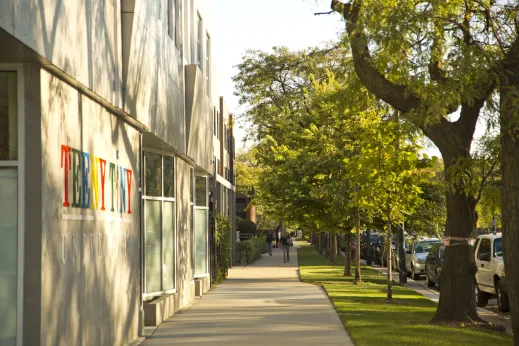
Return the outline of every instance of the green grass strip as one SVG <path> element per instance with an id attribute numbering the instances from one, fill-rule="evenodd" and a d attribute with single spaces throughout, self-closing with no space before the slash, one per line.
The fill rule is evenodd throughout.
<path id="1" fill-rule="evenodd" d="M 328 259 L 321 255 L 311 246 L 302 246 L 298 251 L 300 274 L 302 281 L 322 286 L 326 291 L 355 345 L 359 346 L 366 345 L 473 345 L 513 345 L 513 338 L 506 334 L 469 326 L 451 327 L 428 324 L 436 310 L 437 304 L 410 289 L 395 283 L 393 285 L 393 303 L 386 303 L 387 286 L 385 276 L 368 267 L 362 267 L 361 272 L 363 284 L 358 286 L 353 283 L 354 277 L 343 277 L 344 265 L 344 257 L 338 258 L 339 262 L 337 266 L 332 266 Z"/>

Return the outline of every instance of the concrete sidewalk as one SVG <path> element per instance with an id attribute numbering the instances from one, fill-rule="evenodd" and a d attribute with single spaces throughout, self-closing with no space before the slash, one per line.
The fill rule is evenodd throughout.
<path id="1" fill-rule="evenodd" d="M 323 289 L 317 286 L 300 282 L 296 246 L 291 249 L 291 262 L 284 264 L 281 249 L 273 248 L 273 256 L 264 255 L 249 266 L 232 268 L 229 272 L 229 278 L 198 300 L 186 310 L 178 313 L 160 325 L 152 336 L 145 340 L 142 346 L 175 345 L 239 345 L 243 346 L 254 345 L 262 346 L 269 345 L 314 345 L 344 346 L 353 344 L 336 312 Z"/>

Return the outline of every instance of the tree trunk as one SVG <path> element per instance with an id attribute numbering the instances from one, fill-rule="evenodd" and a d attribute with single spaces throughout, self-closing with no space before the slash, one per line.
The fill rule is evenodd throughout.
<path id="1" fill-rule="evenodd" d="M 330 257 L 330 261 L 334 267 L 337 263 L 337 242 L 336 233 L 334 232 L 330 232 L 331 236 L 331 246 Z"/>
<path id="2" fill-rule="evenodd" d="M 346 231 L 345 236 L 345 243 L 346 241 L 345 248 L 345 261 L 344 276 L 352 276 L 351 271 L 351 233 L 350 231 Z"/>
<path id="3" fill-rule="evenodd" d="M 391 210 L 392 209 L 388 208 L 387 213 L 387 234 L 386 239 L 387 263 L 387 284 L 388 288 L 387 293 L 387 300 L 392 303 L 392 245 L 391 222 Z M 389 206 L 389 201 L 388 204 Z"/>
<path id="4" fill-rule="evenodd" d="M 325 239 L 324 238 L 324 234 L 323 232 L 319 232 L 319 239 L 318 252 L 321 256 L 323 253 Z"/>
<path id="5" fill-rule="evenodd" d="M 501 151 L 502 197 L 501 205 L 502 221 L 502 237 L 506 275 L 509 295 L 510 310 L 515 344 L 519 345 L 519 295 L 514 293 L 519 292 L 519 244 L 519 201 L 518 197 L 519 189 L 519 125 L 518 121 L 519 107 L 517 101 L 519 97 L 519 42 L 515 41 L 507 57 L 503 69 L 503 74 L 500 79 L 500 105 Z"/>
<path id="6" fill-rule="evenodd" d="M 455 321 L 468 323 L 481 320 L 477 314 L 475 302 L 474 285 L 477 268 L 475 264 L 473 248 L 467 240 L 471 238 L 475 216 L 475 209 L 476 203 L 474 198 L 468 196 L 463 192 L 448 191 L 447 196 L 447 210 L 446 233 L 450 240 L 449 244 L 446 248 L 444 264 L 441 273 L 440 297 L 438 308 L 432 321 L 437 322 Z"/>
<path id="7" fill-rule="evenodd" d="M 358 284 L 362 283 L 361 273 L 360 264 L 360 251 L 356 251 L 355 255 L 356 255 L 355 261 L 356 265 L 355 270 L 355 278 L 354 283 Z M 361 212 L 357 211 L 356 216 L 356 236 L 357 244 L 360 245 L 360 213 Z"/>

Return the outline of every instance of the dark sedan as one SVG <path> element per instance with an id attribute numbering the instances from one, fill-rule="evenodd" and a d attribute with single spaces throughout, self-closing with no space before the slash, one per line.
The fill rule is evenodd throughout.
<path id="1" fill-rule="evenodd" d="M 429 287 L 433 287 L 436 285 L 440 288 L 440 280 L 441 272 L 444 260 L 445 252 L 445 244 L 441 243 L 434 244 L 426 258 L 425 271 L 427 283 Z"/>

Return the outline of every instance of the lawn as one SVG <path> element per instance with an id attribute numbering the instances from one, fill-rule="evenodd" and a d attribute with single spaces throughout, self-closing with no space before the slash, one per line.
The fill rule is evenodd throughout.
<path id="1" fill-rule="evenodd" d="M 438 305 L 412 290 L 394 283 L 393 288 L 393 303 L 386 303 L 387 286 L 385 276 L 367 267 L 362 268 L 361 273 L 364 284 L 360 285 L 353 284 L 353 277 L 343 277 L 344 257 L 340 257 L 341 262 L 336 266 L 331 266 L 329 261 L 321 255 L 311 246 L 298 247 L 300 274 L 302 281 L 322 286 L 326 291 L 355 345 L 470 345 L 513 345 L 513 338 L 505 334 L 474 327 L 450 327 L 428 324 L 435 312 Z"/>

